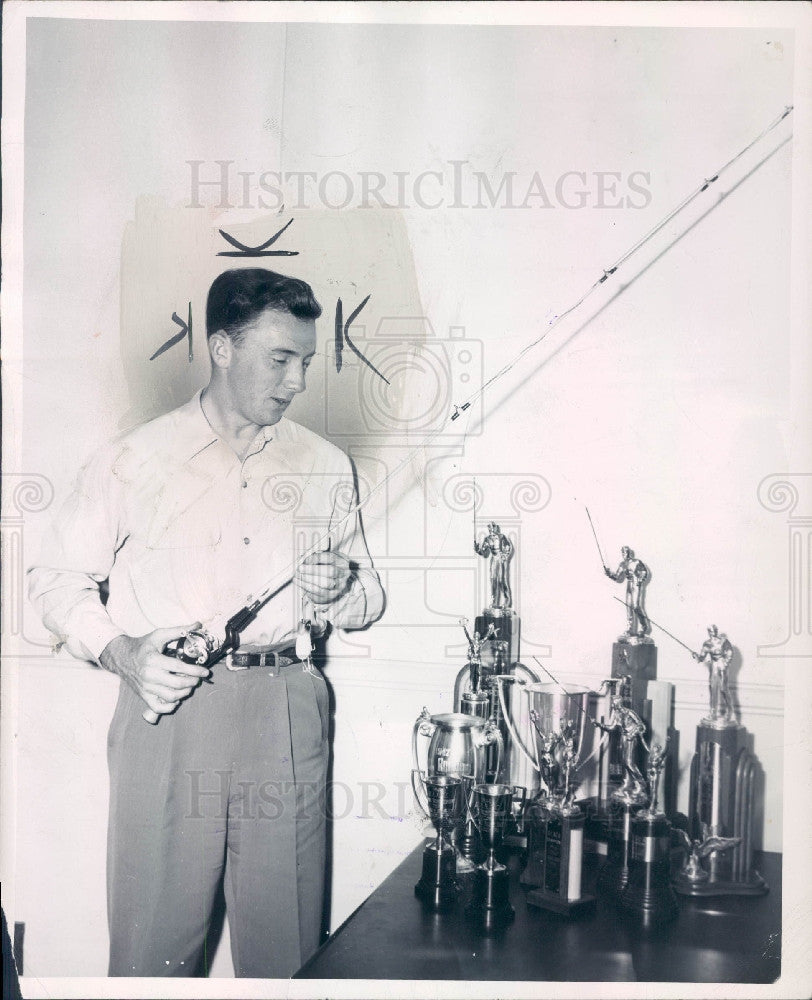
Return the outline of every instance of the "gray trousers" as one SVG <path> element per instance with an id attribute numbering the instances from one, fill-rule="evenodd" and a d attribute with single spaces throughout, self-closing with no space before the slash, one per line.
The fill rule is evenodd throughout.
<path id="1" fill-rule="evenodd" d="M 319 945 L 325 874 L 325 804 L 328 751 L 328 695 L 324 678 L 295 666 L 272 678 L 263 667 L 232 673 L 221 664 L 214 667 L 212 684 L 201 684 L 177 710 L 153 727 L 140 718 L 144 705 L 123 681 L 107 740 L 111 784 L 107 873 L 111 976 L 190 976 L 207 974 L 205 943 L 215 897 L 223 880 L 236 976 L 287 979 Z"/>

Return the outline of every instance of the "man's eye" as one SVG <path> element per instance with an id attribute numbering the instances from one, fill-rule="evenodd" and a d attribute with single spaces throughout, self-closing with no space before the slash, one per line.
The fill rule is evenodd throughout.
<path id="1" fill-rule="evenodd" d="M 271 357 L 271 361 L 275 364 L 279 365 L 283 365 L 287 363 L 287 358 L 283 357 Z"/>

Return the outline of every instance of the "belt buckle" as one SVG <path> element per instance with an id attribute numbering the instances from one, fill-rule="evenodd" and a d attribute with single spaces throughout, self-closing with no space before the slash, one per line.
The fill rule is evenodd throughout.
<path id="1" fill-rule="evenodd" d="M 237 672 L 248 670 L 250 669 L 250 664 L 240 665 L 235 665 L 233 662 L 233 655 L 230 651 L 225 658 L 225 664 L 228 671 Z"/>

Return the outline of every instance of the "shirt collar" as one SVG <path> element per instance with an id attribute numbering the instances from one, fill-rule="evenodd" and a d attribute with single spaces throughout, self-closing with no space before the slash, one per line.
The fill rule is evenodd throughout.
<path id="1" fill-rule="evenodd" d="M 188 461 L 215 443 L 220 442 L 229 447 L 210 425 L 202 408 L 201 398 L 203 389 L 197 391 L 191 399 L 176 410 L 178 438 L 177 442 L 178 454 L 184 461 Z M 254 454 L 261 450 L 275 435 L 280 429 L 284 437 L 286 429 L 282 425 L 287 419 L 283 417 L 277 424 L 262 426 L 254 440 L 248 454 Z"/>

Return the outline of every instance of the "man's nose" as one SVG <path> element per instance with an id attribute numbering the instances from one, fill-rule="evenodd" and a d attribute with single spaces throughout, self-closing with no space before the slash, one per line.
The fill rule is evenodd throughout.
<path id="1" fill-rule="evenodd" d="M 306 387 L 305 373 L 306 369 L 302 362 L 290 364 L 286 372 L 285 385 L 288 390 L 295 393 L 301 393 Z"/>

